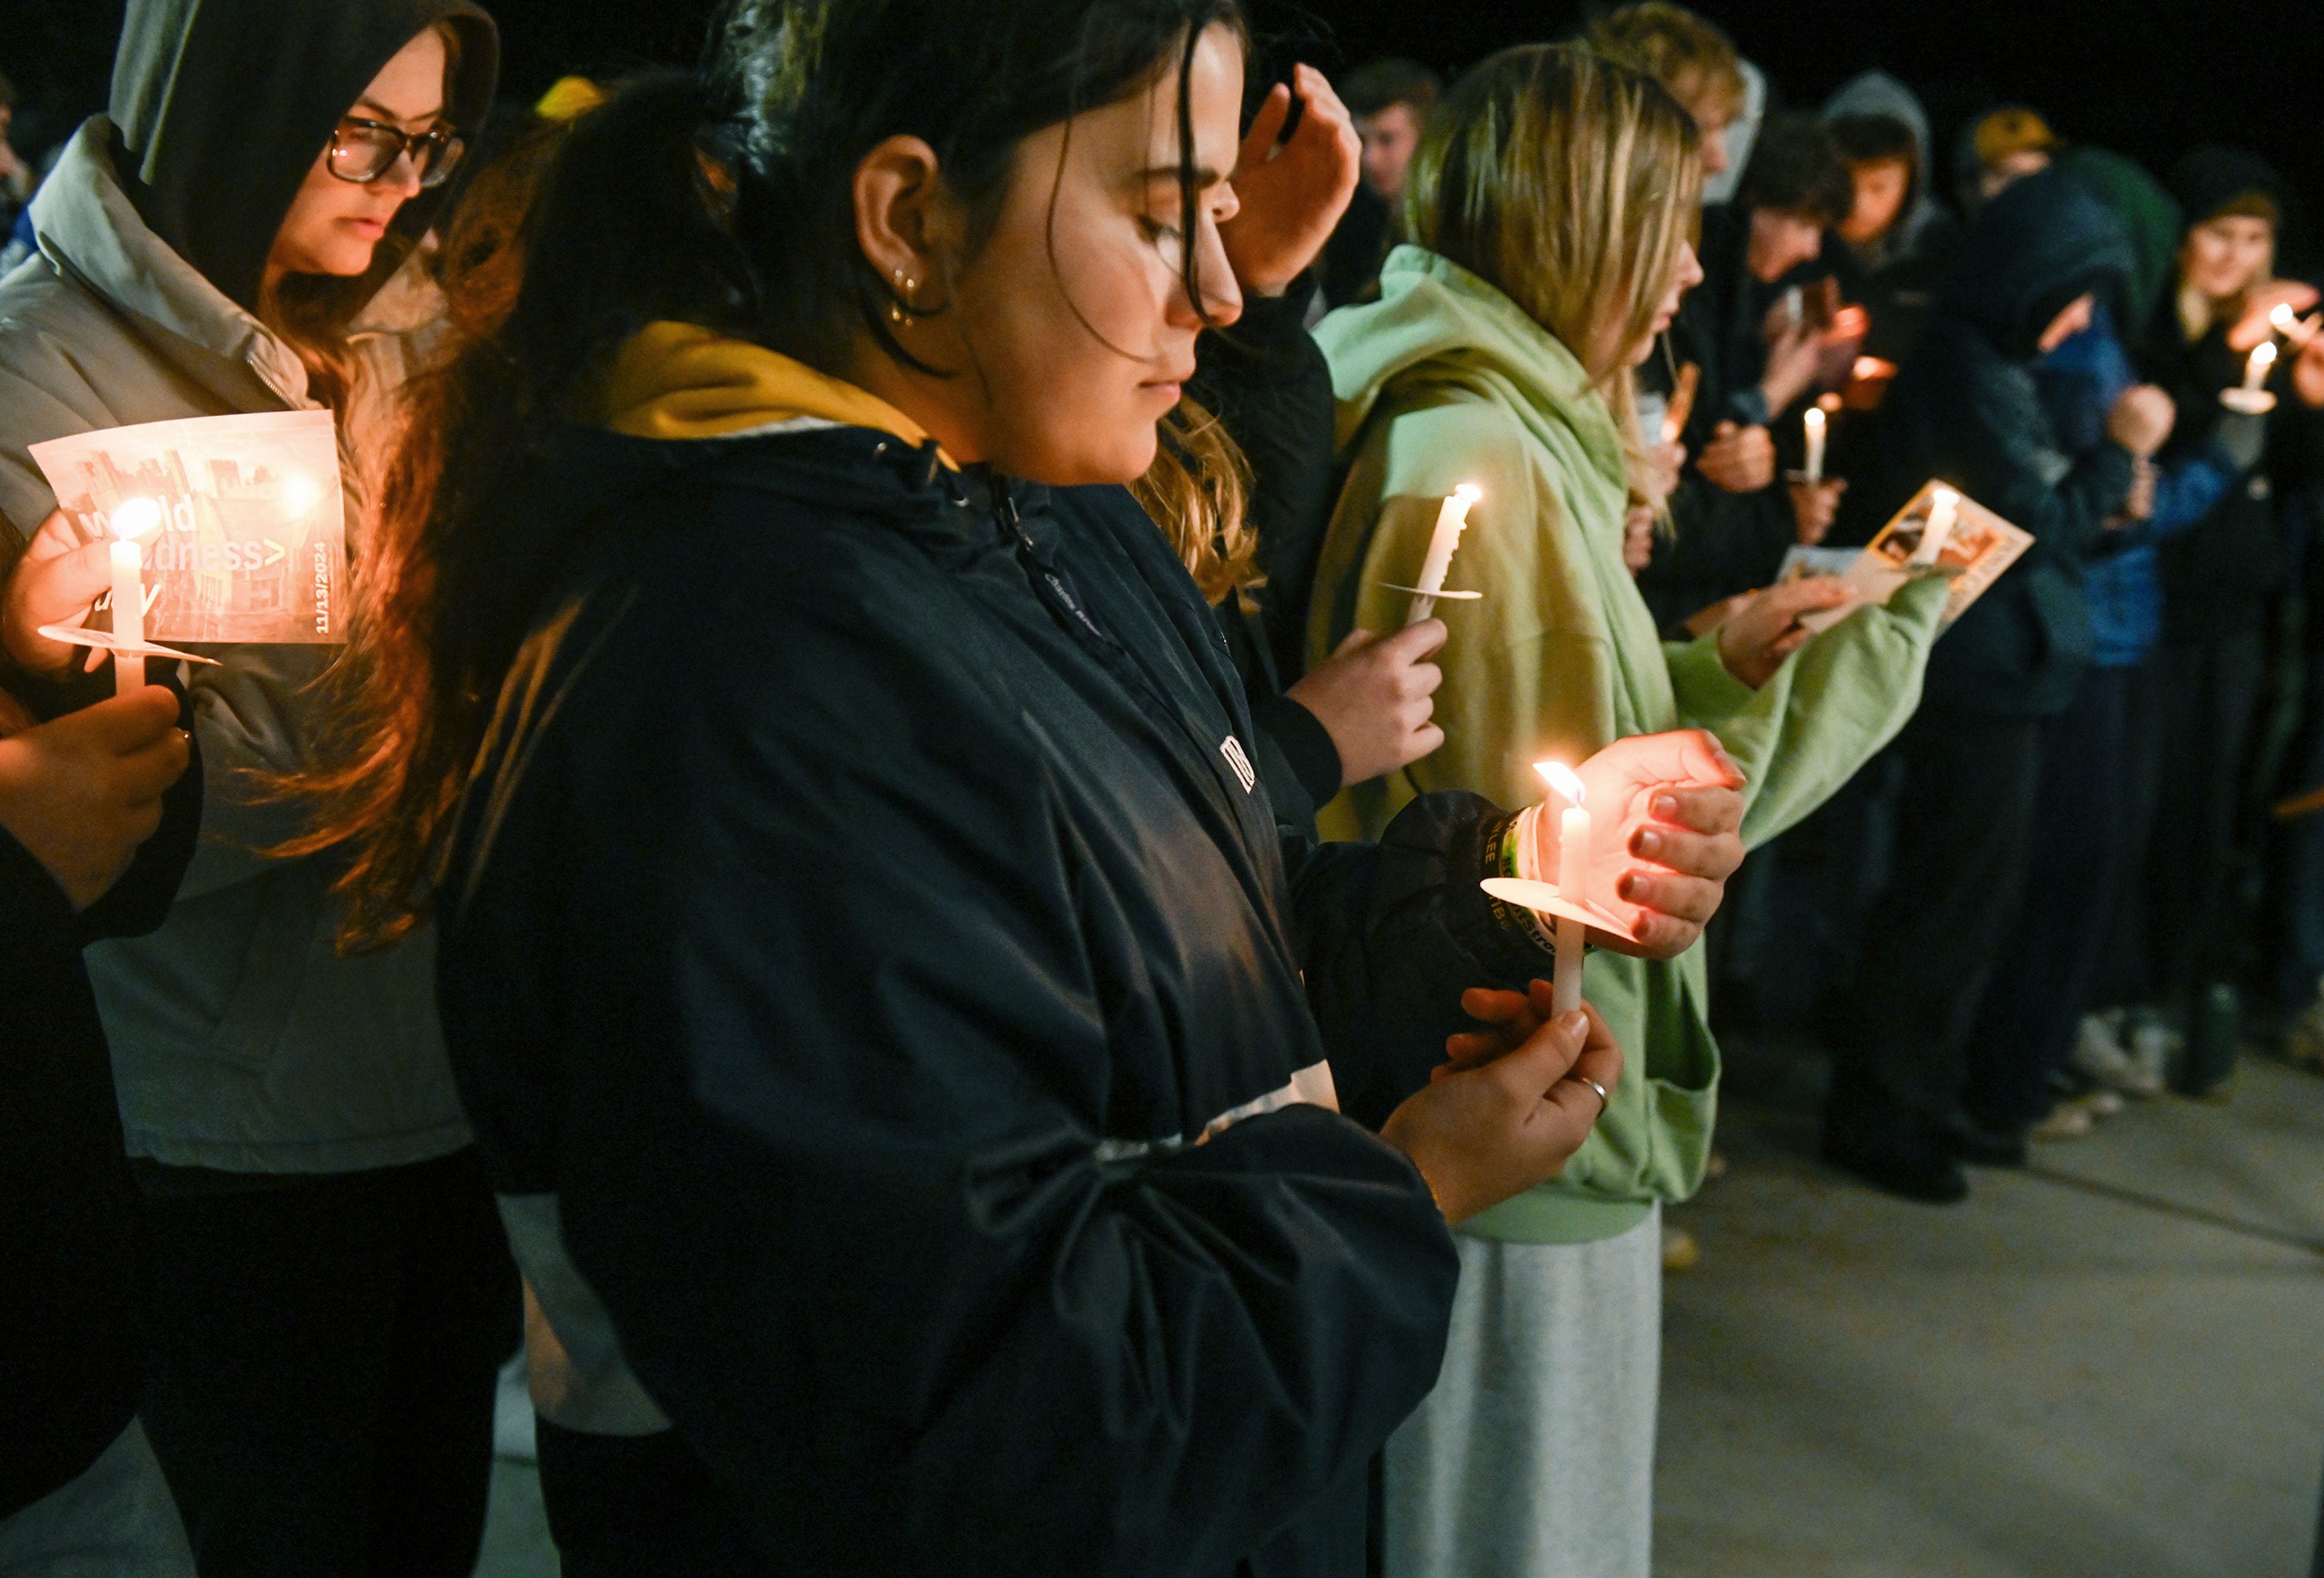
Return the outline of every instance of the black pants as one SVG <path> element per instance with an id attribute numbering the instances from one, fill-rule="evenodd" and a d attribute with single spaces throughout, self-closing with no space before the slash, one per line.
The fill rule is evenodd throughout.
<path id="1" fill-rule="evenodd" d="M 2236 835 L 2250 783 L 2253 728 L 2265 669 L 2264 638 L 2257 629 L 2218 637 L 2199 645 L 2161 647 L 2153 659 L 2160 733 L 2154 816 L 2143 894 L 2150 1000 L 2174 1008 L 2183 1006 L 2201 986 L 2236 974 L 2240 911 L 2232 899 L 2239 872 Z"/>
<path id="2" fill-rule="evenodd" d="M 2135 875 L 2124 838 L 2127 797 L 2125 722 L 2134 671 L 2116 668 L 2089 669 L 2068 710 L 2043 725 L 2040 777 L 2022 898 L 1966 1046 L 1965 1108 L 1982 1125 L 2000 1131 L 2021 1130 L 2044 1117 L 2052 1106 L 2050 1080 L 2070 1060 L 2080 1018 L 2089 1007 L 2117 901 Z"/>
<path id="3" fill-rule="evenodd" d="M 2039 719 L 2000 716 L 1925 703 L 1891 748 L 1902 764 L 1889 880 L 1869 915 L 1862 954 L 1840 1014 L 1828 1125 L 1875 1143 L 1933 1144 L 1960 1106 L 1967 1074 L 1966 1046 L 2020 898 L 2038 790 L 2043 724 Z"/>
<path id="4" fill-rule="evenodd" d="M 769 1556 L 754 1550 L 726 1496 L 716 1487 L 700 1460 L 675 1429 L 637 1437 L 598 1435 L 565 1429 L 542 1417 L 535 1422 L 543 1504 L 565 1578 L 659 1578 L 665 1574 L 685 1574 L 687 1578 L 745 1578 L 770 1571 Z"/>
<path id="5" fill-rule="evenodd" d="M 478 1558 L 488 1491 L 496 1370 L 519 1344 L 520 1284 L 480 1162 L 473 1150 L 420 1164 L 352 1174 L 261 1178 L 174 1169 L 147 1169 L 145 1208 L 155 1258 L 154 1347 L 143 1418 L 181 1512 L 204 1578 L 467 1578 Z"/>

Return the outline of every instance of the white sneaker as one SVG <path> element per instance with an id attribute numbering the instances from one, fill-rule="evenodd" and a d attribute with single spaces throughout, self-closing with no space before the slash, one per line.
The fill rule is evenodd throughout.
<path id="1" fill-rule="evenodd" d="M 2060 1103 L 2050 1114 L 2028 1131 L 2029 1139 L 2042 1142 L 2084 1138 L 2092 1132 L 2095 1121 L 2088 1109 L 2077 1102 Z"/>
<path id="2" fill-rule="evenodd" d="M 2324 1071 L 2324 987 L 2319 987 L 2319 995 L 2293 1023 L 2286 1033 L 2285 1057 L 2296 1066 Z"/>
<path id="3" fill-rule="evenodd" d="M 2119 1092 L 2100 1086 L 2073 1099 L 2074 1103 L 2096 1119 L 2104 1119 L 2116 1115 L 2126 1109 L 2126 1099 Z"/>
<path id="4" fill-rule="evenodd" d="M 2128 1040 L 2129 1052 L 2159 1093 L 2167 1081 L 2168 1072 L 2184 1047 L 2184 1034 L 2158 1017 L 2141 1017 L 2131 1029 Z"/>
<path id="5" fill-rule="evenodd" d="M 2082 1018 L 2072 1054 L 2073 1067 L 2102 1087 L 2133 1096 L 2148 1098 L 2161 1094 L 2164 1085 L 2159 1072 L 2147 1065 L 2139 1046 L 2126 1047 L 2118 1034 L 2114 1014 L 2092 1014 Z M 2163 1027 L 2142 1024 L 2134 1031 L 2134 1038 Z"/>

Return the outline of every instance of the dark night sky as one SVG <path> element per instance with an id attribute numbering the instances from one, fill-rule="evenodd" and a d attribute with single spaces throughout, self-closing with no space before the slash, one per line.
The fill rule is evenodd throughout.
<path id="1" fill-rule="evenodd" d="M 1998 99 L 2020 99 L 2045 111 L 2063 135 L 2116 148 L 2161 170 L 2182 149 L 2205 139 L 2242 143 L 2273 159 L 2313 200 L 2324 185 L 2324 0 L 2219 0 L 2210 5 L 2132 0 L 2099 5 L 2049 0 L 1699 0 L 1699 9 L 1723 23 L 1791 103 L 1812 105 L 1855 70 L 1878 64 L 1921 88 L 1945 141 L 1964 115 Z M 1385 52 L 1407 53 L 1452 71 L 1504 44 L 1566 32 L 1581 14 L 1575 0 L 1524 7 L 1378 0 L 1256 0 L 1262 32 L 1278 55 L 1292 50 L 1333 69 Z M 565 69 L 692 58 L 710 0 L 484 0 L 503 22 L 512 89 L 530 94 Z M 101 99 L 120 0 L 0 0 L 0 64 L 32 103 L 62 124 Z"/>

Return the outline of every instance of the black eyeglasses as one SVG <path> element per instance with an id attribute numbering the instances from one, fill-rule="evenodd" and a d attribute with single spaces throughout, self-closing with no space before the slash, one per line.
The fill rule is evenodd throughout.
<path id="1" fill-rule="evenodd" d="M 410 133 L 391 124 L 348 115 L 335 129 L 327 156 L 327 168 L 337 178 L 357 184 L 373 182 L 384 177 L 408 151 L 423 188 L 437 187 L 449 176 L 465 151 L 465 140 L 449 126 L 440 124 L 422 133 Z"/>

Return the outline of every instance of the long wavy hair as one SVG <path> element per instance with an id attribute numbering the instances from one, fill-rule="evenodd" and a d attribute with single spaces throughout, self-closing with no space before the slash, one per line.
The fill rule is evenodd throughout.
<path id="1" fill-rule="evenodd" d="M 915 360 L 890 331 L 891 283 L 868 262 L 856 238 L 852 188 L 856 165 L 888 136 L 921 136 L 971 216 L 970 247 L 981 245 L 1004 203 L 1017 146 L 1035 132 L 1129 96 L 1177 69 L 1184 223 L 1191 234 L 1197 184 L 1185 69 L 1204 31 L 1221 23 L 1248 37 L 1239 0 L 1010 0 L 977 8 L 945 0 L 739 0 L 720 22 L 702 70 L 647 76 L 616 86 L 601 107 L 543 131 L 466 205 L 445 243 L 441 272 L 465 346 L 444 372 L 415 388 L 413 429 L 391 473 L 355 624 L 349 736 L 333 755 L 343 765 L 303 781 L 321 809 L 314 831 L 284 852 L 351 843 L 344 947 L 391 944 L 431 910 L 462 793 L 493 741 L 503 701 L 546 665 L 555 642 L 540 638 L 556 566 L 575 562 L 605 521 L 545 518 L 526 505 L 532 477 L 561 427 L 597 419 L 598 393 L 615 352 L 649 322 L 676 318 L 744 338 L 834 373 L 860 336 L 908 364 Z M 1187 404 L 1165 423 L 1156 464 L 1136 489 L 1214 601 L 1253 581 L 1242 461 L 1206 412 Z M 1204 300 L 1190 251 L 1183 289 Z"/>
<path id="2" fill-rule="evenodd" d="M 1403 224 L 1410 239 L 1494 285 L 1575 355 L 1602 392 L 1618 420 L 1634 492 L 1643 492 L 1647 466 L 1637 428 L 1635 380 L 1621 353 L 1649 336 L 1659 301 L 1692 235 L 1701 194 L 1700 134 L 1691 115 L 1652 78 L 1576 45 L 1534 45 L 1507 49 L 1471 69 L 1433 117 L 1414 158 L 1403 201 Z"/>

